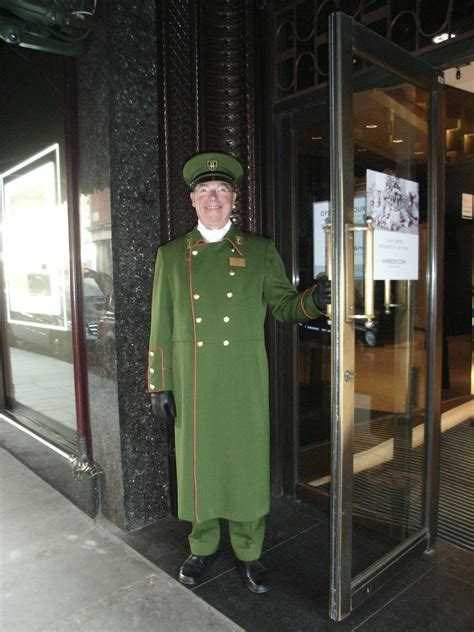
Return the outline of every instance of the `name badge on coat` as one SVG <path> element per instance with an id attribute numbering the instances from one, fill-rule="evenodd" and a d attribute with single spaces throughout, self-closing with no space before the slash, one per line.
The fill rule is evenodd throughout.
<path id="1" fill-rule="evenodd" d="M 229 257 L 229 265 L 233 267 L 245 267 L 245 260 L 244 258 L 234 257 Z"/>

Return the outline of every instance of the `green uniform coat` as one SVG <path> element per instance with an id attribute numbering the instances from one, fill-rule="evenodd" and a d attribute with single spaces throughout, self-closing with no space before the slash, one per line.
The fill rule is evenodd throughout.
<path id="1" fill-rule="evenodd" d="M 233 225 L 223 240 L 216 243 L 205 243 L 197 229 L 159 248 L 156 260 L 153 294 L 148 376 L 148 391 L 154 393 L 164 390 L 173 390 L 177 412 L 175 431 L 179 518 L 199 522 L 218 517 L 236 521 L 250 521 L 269 513 L 269 434 L 268 369 L 264 340 L 264 322 L 267 305 L 278 320 L 289 323 L 307 320 L 321 315 L 313 303 L 310 290 L 299 294 L 287 279 L 281 259 L 272 241 L 256 235 L 244 233 Z"/>

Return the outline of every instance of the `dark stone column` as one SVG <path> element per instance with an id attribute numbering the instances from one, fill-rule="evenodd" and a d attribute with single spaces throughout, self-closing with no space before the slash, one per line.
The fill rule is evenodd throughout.
<path id="1" fill-rule="evenodd" d="M 155 0 L 136 2 L 119 0 L 109 4 L 100 29 L 87 53 L 78 60 L 79 90 L 82 212 L 90 214 L 90 231 L 92 246 L 83 244 L 84 258 L 90 250 L 99 272 L 113 276 L 113 302 L 106 317 L 100 319 L 97 343 L 89 355 L 89 385 L 93 457 L 103 471 L 102 508 L 104 516 L 128 531 L 148 524 L 169 512 L 167 457 L 165 437 L 152 417 L 145 385 L 152 275 L 156 250 L 162 240 L 161 227 L 159 166 L 163 158 L 159 150 L 158 116 L 162 95 L 157 68 L 157 17 Z"/>
<path id="2" fill-rule="evenodd" d="M 112 2 L 107 34 L 109 63 L 111 222 L 115 307 L 115 328 L 117 363 L 117 379 L 124 499 L 124 528 L 131 529 L 150 523 L 168 510 L 168 479 L 164 435 L 160 433 L 150 411 L 149 398 L 146 392 L 146 364 L 149 330 L 152 275 L 155 253 L 161 241 L 159 196 L 160 192 L 158 134 L 158 101 L 160 97 L 157 76 L 156 0 L 133 2 L 120 0 Z"/>

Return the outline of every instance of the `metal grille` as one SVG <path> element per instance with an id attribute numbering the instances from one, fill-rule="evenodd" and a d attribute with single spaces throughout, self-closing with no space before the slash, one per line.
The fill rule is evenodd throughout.
<path id="1" fill-rule="evenodd" d="M 467 421 L 443 433 L 441 439 L 439 514 L 439 529 L 438 534 L 441 539 L 470 550 L 474 550 L 474 427 Z M 424 448 L 422 446 L 410 451 L 409 463 L 402 463 L 395 457 L 392 461 L 354 476 L 354 513 L 367 516 L 377 506 L 377 515 L 385 515 L 392 524 L 406 525 L 410 531 L 415 531 L 420 525 L 422 505 L 423 453 Z M 403 508 L 403 495 L 409 486 L 408 514 L 404 517 L 403 512 L 392 511 L 394 507 Z"/>
<path id="2" fill-rule="evenodd" d="M 396 418 L 390 416 L 374 420 L 369 423 L 356 424 L 354 441 L 356 453 L 367 451 L 368 466 L 370 463 L 371 449 L 376 450 L 382 434 L 389 438 L 398 434 L 392 460 L 355 474 L 353 488 L 353 513 L 357 516 L 374 518 L 389 525 L 396 525 L 405 528 L 409 531 L 415 531 L 420 528 L 423 487 L 423 446 L 412 449 L 412 433 L 394 432 L 393 426 Z M 401 426 L 406 427 L 406 422 L 402 421 Z M 372 428 L 376 428 L 376 434 L 372 433 Z"/>
<path id="3" fill-rule="evenodd" d="M 439 538 L 462 547 L 474 551 L 474 427 L 467 421 L 452 429 L 442 435 L 441 444 L 439 519 Z"/>
<path id="4" fill-rule="evenodd" d="M 395 0 L 341 0 L 337 2 L 326 0 L 299 0 L 285 3 L 285 7 L 274 12 L 273 36 L 274 44 L 274 98 L 276 102 L 314 89 L 327 81 L 329 60 L 328 45 L 328 18 L 330 13 L 337 9 L 345 12 L 355 19 L 408 51 L 419 52 L 434 46 L 431 38 L 445 32 L 448 43 L 451 36 L 458 36 L 473 30 L 474 0 L 439 0 L 435 2 L 425 2 L 421 0 L 409 0 L 403 4 Z"/>
<path id="5" fill-rule="evenodd" d="M 420 528 L 423 494 L 423 459 L 424 445 L 408 450 L 409 458 L 402 461 L 396 453 L 393 459 L 355 474 L 353 485 L 353 512 L 355 516 L 375 519 L 383 523 L 403 527 L 412 532 Z M 467 421 L 441 434 L 439 521 L 439 538 L 466 549 L 474 551 L 474 427 Z M 375 438 L 370 429 L 370 424 L 357 424 L 355 435 L 355 451 L 369 450 L 380 442 L 380 435 Z M 383 422 L 390 424 L 390 417 L 385 420 L 378 420 L 378 435 L 383 429 Z M 329 483 L 319 487 L 329 493 Z M 401 449 L 397 454 L 401 456 L 405 450 Z"/>

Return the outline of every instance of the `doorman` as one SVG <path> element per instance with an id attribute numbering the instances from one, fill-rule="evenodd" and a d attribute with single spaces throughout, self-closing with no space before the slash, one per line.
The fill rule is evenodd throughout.
<path id="1" fill-rule="evenodd" d="M 221 153 L 204 153 L 192 157 L 184 166 L 183 173 L 198 220 L 197 225 L 191 232 L 160 247 L 157 253 L 154 277 L 148 371 L 148 385 L 155 417 L 162 423 L 174 426 L 176 449 L 178 504 L 178 516 L 193 523 L 189 540 L 191 554 L 182 565 L 179 576 L 181 583 L 192 586 L 200 581 L 218 554 L 220 519 L 227 519 L 236 563 L 246 586 L 256 594 L 270 589 L 269 574 L 260 562 L 266 515 L 269 510 L 269 419 L 268 370 L 264 339 L 264 321 L 268 307 L 279 321 L 286 323 L 302 322 L 322 316 L 330 299 L 330 284 L 326 277 L 300 294 L 288 280 L 280 257 L 271 239 L 241 231 L 230 219 L 237 195 L 236 189 L 243 176 L 242 166 L 234 157 Z"/>

